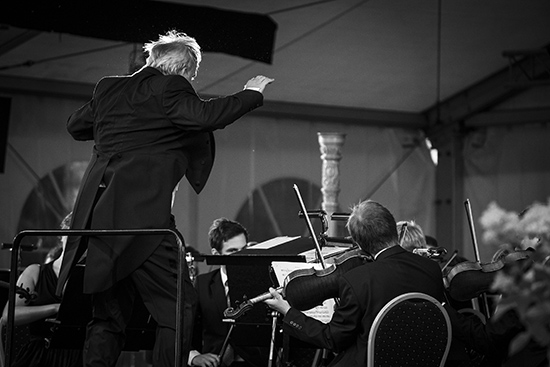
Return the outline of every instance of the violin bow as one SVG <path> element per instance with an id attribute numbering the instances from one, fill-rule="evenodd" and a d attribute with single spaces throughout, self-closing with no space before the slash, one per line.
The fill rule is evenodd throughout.
<path id="1" fill-rule="evenodd" d="M 407 230 L 408 223 L 406 221 L 404 224 L 403 222 L 401 229 L 400 228 L 399 239 L 399 245 L 402 247 L 405 235 L 405 234 Z"/>
<path id="2" fill-rule="evenodd" d="M 445 264 L 442 268 L 442 273 L 445 270 L 456 257 L 458 254 L 458 250 L 455 250 L 453 253 L 453 254 Z"/>
<path id="3" fill-rule="evenodd" d="M 475 257 L 475 261 L 479 264 L 481 264 L 481 260 L 478 246 L 473 218 L 470 200 L 466 199 L 464 203 L 466 211 L 468 222 L 473 245 Z M 486 293 L 483 293 L 482 295 L 484 306 L 484 310 L 486 319 L 489 319 L 490 315 Z"/>
<path id="4" fill-rule="evenodd" d="M 232 332 L 235 325 L 235 323 L 230 324 L 230 328 L 226 336 L 222 345 L 222 347 L 218 356 L 219 356 L 220 365 L 222 365 L 222 360 L 227 349 L 229 345 L 229 340 Z"/>
<path id="5" fill-rule="evenodd" d="M 310 219 L 299 189 L 297 185 L 294 183 L 293 188 L 295 192 L 305 219 L 311 236 L 315 244 L 315 248 L 323 269 L 326 269 L 326 264 L 322 255 L 321 247 L 319 243 Z"/>
<path id="6" fill-rule="evenodd" d="M 466 199 L 464 203 L 466 211 L 468 222 L 474 250 L 475 260 L 479 263 L 481 262 L 478 244 L 477 241 L 475 231 L 475 227 L 473 219 L 472 211 L 470 201 L 469 199 Z"/>
<path id="7" fill-rule="evenodd" d="M 322 254 L 321 247 L 318 240 L 313 227 L 303 200 L 298 186 L 294 183 L 293 187 L 299 202 L 301 209 L 304 214 L 305 219 L 311 236 L 315 244 L 315 248 L 319 259 L 323 269 L 327 268 L 325 261 Z M 335 304 L 338 305 L 339 303 L 339 299 L 334 297 Z"/>

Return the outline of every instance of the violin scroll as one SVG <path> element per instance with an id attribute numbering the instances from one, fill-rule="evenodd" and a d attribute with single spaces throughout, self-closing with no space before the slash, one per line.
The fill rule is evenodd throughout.
<path id="1" fill-rule="evenodd" d="M 236 308 L 232 307 L 228 307 L 224 312 L 224 317 L 235 320 L 245 314 L 249 310 L 257 303 L 262 302 L 272 297 L 272 295 L 268 292 L 267 292 L 247 300 L 239 304 Z M 281 294 L 283 294 L 284 288 L 280 287 L 275 290 Z"/>
<path id="2" fill-rule="evenodd" d="M 253 307 L 253 304 L 248 301 L 245 301 L 237 306 L 236 308 L 232 307 L 228 307 L 223 313 L 225 318 L 236 320 Z"/>
<path id="3" fill-rule="evenodd" d="M 35 292 L 31 292 L 29 287 L 25 289 L 22 285 L 18 287 L 16 284 L 15 289 L 15 293 L 19 295 L 19 298 L 23 299 L 24 297 L 26 305 L 27 304 L 29 303 L 33 300 L 37 298 L 37 294 Z M 0 287 L 7 288 L 9 289 L 9 283 L 4 281 L 0 281 Z"/>
<path id="4" fill-rule="evenodd" d="M 15 293 L 19 295 L 19 298 L 25 299 L 25 303 L 28 304 L 33 300 L 37 298 L 37 294 L 35 292 L 31 292 L 29 288 L 26 288 L 26 289 L 22 286 L 16 286 Z"/>

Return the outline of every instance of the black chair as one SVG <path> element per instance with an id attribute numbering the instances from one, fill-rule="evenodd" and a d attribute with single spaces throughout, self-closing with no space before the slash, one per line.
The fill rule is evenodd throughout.
<path id="1" fill-rule="evenodd" d="M 374 321 L 369 334 L 368 345 L 368 360 L 367 367 L 402 367 L 406 366 L 437 367 L 443 367 L 447 358 L 451 341 L 451 323 L 447 312 L 437 300 L 426 294 L 414 292 L 401 295 L 388 302 L 380 311 Z"/>
<path id="2" fill-rule="evenodd" d="M 26 344 L 29 340 L 30 334 L 29 330 L 28 325 L 24 325 L 20 326 L 15 326 L 13 331 L 12 352 L 15 357 L 19 352 Z M 0 322 L 0 367 L 5 367 L 5 356 L 6 334 L 6 325 Z"/>

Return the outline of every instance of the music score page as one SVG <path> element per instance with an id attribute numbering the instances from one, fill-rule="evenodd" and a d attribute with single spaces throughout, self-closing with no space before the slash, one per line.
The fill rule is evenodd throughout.
<path id="1" fill-rule="evenodd" d="M 318 269 L 322 269 L 322 264 L 316 263 L 282 262 L 272 262 L 272 266 L 279 284 L 283 285 L 286 278 L 293 271 L 301 269 L 309 269 L 313 268 Z M 301 311 L 305 314 L 324 323 L 329 323 L 334 312 L 335 303 L 334 299 L 324 300 L 323 304 L 306 311 Z"/>

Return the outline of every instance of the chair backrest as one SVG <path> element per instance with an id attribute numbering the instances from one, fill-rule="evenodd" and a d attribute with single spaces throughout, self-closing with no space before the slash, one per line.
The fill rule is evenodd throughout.
<path id="1" fill-rule="evenodd" d="M 432 366 L 443 367 L 447 358 L 451 341 L 451 323 L 447 312 L 434 297 L 421 293 L 414 292 L 401 295 L 388 302 L 380 311 L 376 317 L 369 333 L 368 344 L 368 367 L 397 366 L 418 366 L 427 367 Z"/>

